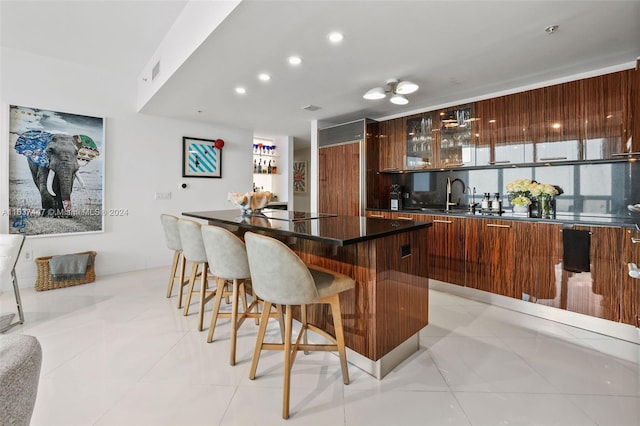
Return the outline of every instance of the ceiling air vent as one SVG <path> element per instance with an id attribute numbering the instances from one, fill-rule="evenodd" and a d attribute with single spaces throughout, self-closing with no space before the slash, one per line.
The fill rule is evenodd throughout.
<path id="1" fill-rule="evenodd" d="M 358 141 L 364 139 L 366 128 L 366 119 L 362 119 L 351 122 L 320 129 L 318 132 L 318 146 L 320 147 Z"/>
<path id="2" fill-rule="evenodd" d="M 152 70 L 152 81 L 155 80 L 155 79 L 159 73 L 160 69 L 160 62 L 158 61 L 154 66 Z"/>
<path id="3" fill-rule="evenodd" d="M 320 109 L 321 109 L 321 107 L 313 105 L 309 104 L 311 105 L 304 106 L 302 109 L 309 111 L 316 111 Z"/>

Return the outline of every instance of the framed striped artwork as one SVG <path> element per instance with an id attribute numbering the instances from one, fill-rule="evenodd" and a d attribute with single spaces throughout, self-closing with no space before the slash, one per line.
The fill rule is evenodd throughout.
<path id="1" fill-rule="evenodd" d="M 183 154 L 182 177 L 189 177 L 216 178 L 221 178 L 221 149 L 215 147 L 215 140 L 202 139 L 189 137 L 183 137 Z"/>

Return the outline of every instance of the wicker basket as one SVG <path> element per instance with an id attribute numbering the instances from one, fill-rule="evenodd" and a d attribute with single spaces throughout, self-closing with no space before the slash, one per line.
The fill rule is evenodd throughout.
<path id="1" fill-rule="evenodd" d="M 97 253 L 94 251 L 88 251 L 75 254 L 92 254 L 92 260 L 88 266 L 84 277 L 80 279 L 54 281 L 50 272 L 49 261 L 53 256 L 39 257 L 34 260 L 37 266 L 37 278 L 35 284 L 36 291 L 41 291 L 61 288 L 88 283 L 95 281 L 95 257 Z"/>

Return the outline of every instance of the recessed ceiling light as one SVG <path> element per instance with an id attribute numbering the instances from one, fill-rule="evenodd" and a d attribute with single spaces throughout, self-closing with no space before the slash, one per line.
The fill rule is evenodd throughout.
<path id="1" fill-rule="evenodd" d="M 343 34 L 339 32 L 331 32 L 328 36 L 328 37 L 331 42 L 336 44 L 341 42 L 344 38 Z"/>
<path id="2" fill-rule="evenodd" d="M 303 107 L 302 109 L 309 111 L 316 111 L 320 109 L 321 109 L 321 107 L 314 105 L 310 104 Z"/>
<path id="3" fill-rule="evenodd" d="M 297 56 L 290 56 L 288 59 L 289 64 L 294 65 L 300 65 L 302 61 L 301 57 Z"/>
<path id="4" fill-rule="evenodd" d="M 238 94 L 244 94 L 246 93 L 246 89 L 243 87 L 240 86 L 235 88 L 235 92 Z"/>
<path id="5" fill-rule="evenodd" d="M 258 75 L 258 79 L 265 82 L 270 80 L 270 75 L 266 73 L 261 73 Z"/>

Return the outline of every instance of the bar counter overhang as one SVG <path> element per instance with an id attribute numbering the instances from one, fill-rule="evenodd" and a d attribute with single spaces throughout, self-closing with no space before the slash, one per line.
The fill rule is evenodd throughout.
<path id="1" fill-rule="evenodd" d="M 356 280 L 356 289 L 340 294 L 346 345 L 349 349 L 348 361 L 379 379 L 419 349 L 419 331 L 428 324 L 428 297 L 429 283 L 427 265 L 428 222 L 345 216 L 265 209 L 261 212 L 244 215 L 238 210 L 186 212 L 182 215 L 208 221 L 210 225 L 221 226 L 241 236 L 247 231 L 257 232 L 274 237 L 286 243 L 308 264 L 321 266 L 350 276 Z M 308 308 L 308 321 L 333 334 L 332 323 L 329 309 L 323 306 Z"/>

